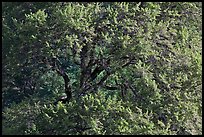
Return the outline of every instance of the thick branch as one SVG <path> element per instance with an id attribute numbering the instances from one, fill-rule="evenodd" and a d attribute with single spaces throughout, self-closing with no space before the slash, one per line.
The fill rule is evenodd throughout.
<path id="1" fill-rule="evenodd" d="M 121 89 L 119 87 L 115 86 L 110 86 L 106 85 L 102 87 L 106 88 L 108 90 L 116 90 Z"/>
<path id="2" fill-rule="evenodd" d="M 103 67 L 104 66 L 97 66 L 91 74 L 90 77 L 91 81 L 92 81 L 104 70 Z"/>
<path id="3" fill-rule="evenodd" d="M 69 84 L 70 80 L 67 74 L 65 74 L 67 73 L 62 70 L 61 71 L 58 69 L 55 70 L 59 73 L 57 74 L 61 75 L 63 77 L 65 86 L 65 92 L 67 96 L 67 100 L 68 102 L 70 98 L 71 100 L 72 95 L 70 83 Z"/>
<path id="4" fill-rule="evenodd" d="M 87 73 L 86 66 L 86 61 L 88 49 L 88 47 L 86 44 L 85 47 L 84 45 L 80 54 L 81 63 L 80 66 L 81 70 L 80 83 L 80 87 L 82 87 L 84 83 L 85 78 Z"/>
<path id="5" fill-rule="evenodd" d="M 65 92 L 67 96 L 63 100 L 64 103 L 69 101 L 71 98 L 72 97 L 71 86 L 69 82 L 70 82 L 70 80 L 68 76 L 65 71 L 61 68 L 63 66 L 61 66 L 62 64 L 59 60 L 59 59 L 55 57 L 56 58 L 52 58 L 51 61 L 45 61 L 47 62 L 50 67 L 51 65 L 52 70 L 55 70 L 59 75 L 63 77 L 64 80 Z M 59 99 L 57 102 L 59 101 L 63 101 Z"/>

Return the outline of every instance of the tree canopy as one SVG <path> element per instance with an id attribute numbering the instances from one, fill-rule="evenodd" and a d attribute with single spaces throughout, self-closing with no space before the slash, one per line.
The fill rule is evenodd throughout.
<path id="1" fill-rule="evenodd" d="M 3 2 L 2 7 L 2 91 L 4 112 L 3 133 L 8 134 L 201 134 L 202 102 L 201 56 L 202 46 L 202 20 L 201 3 L 197 2 L 102 2 L 60 2 L 56 3 L 50 2 Z M 24 118 L 33 117 L 19 125 L 23 127 L 9 128 L 8 120 L 12 125 Z M 66 97 L 66 104 L 59 102 L 56 107 L 51 104 L 64 93 Z M 17 113 L 21 118 L 12 118 Z M 44 127 L 44 122 L 51 126 Z"/>

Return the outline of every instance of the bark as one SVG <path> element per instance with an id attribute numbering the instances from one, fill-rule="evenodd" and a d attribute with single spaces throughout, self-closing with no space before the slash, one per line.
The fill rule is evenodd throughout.
<path id="1" fill-rule="evenodd" d="M 55 103 L 55 104 L 60 101 L 61 101 L 64 103 L 69 102 L 69 101 L 72 97 L 72 91 L 70 83 L 70 79 L 66 72 L 62 69 L 62 65 L 63 65 L 58 58 L 54 57 L 50 59 L 51 60 L 45 59 L 45 60 L 54 72 L 54 69 L 59 75 L 63 77 L 65 90 L 66 98 L 65 98 L 62 100 L 63 99 L 58 99 Z"/>
<path id="2" fill-rule="evenodd" d="M 84 45 L 80 54 L 81 63 L 80 64 L 81 71 L 80 82 L 80 87 L 82 87 L 85 81 L 85 80 L 87 73 L 86 61 L 87 57 L 88 47 L 86 44 L 85 47 Z"/>
<path id="3" fill-rule="evenodd" d="M 57 69 L 56 72 L 57 70 L 58 74 L 62 76 L 64 80 L 64 85 L 65 83 L 64 87 L 65 85 L 65 92 L 67 96 L 66 101 L 67 103 L 72 97 L 71 86 L 69 82 L 70 82 L 70 80 L 67 74 L 62 70 L 61 71 Z"/>
<path id="4" fill-rule="evenodd" d="M 97 66 L 91 74 L 90 79 L 91 77 L 91 81 L 92 81 L 104 70 L 103 67 L 104 66 Z"/>
<path id="5" fill-rule="evenodd" d="M 116 90 L 121 89 L 119 87 L 115 86 L 111 86 L 105 85 L 104 88 L 106 88 L 108 90 Z"/>

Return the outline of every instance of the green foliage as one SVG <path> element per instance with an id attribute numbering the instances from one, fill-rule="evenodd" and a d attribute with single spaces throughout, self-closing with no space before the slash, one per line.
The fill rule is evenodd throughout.
<path id="1" fill-rule="evenodd" d="M 17 133 L 21 135 L 24 134 L 53 134 L 57 135 L 66 134 L 116 134 L 164 134 L 170 132 L 164 128 L 158 130 L 156 125 L 151 120 L 153 117 L 153 113 L 148 111 L 144 112 L 142 109 L 135 106 L 130 102 L 124 102 L 116 96 L 109 96 L 108 99 L 102 91 L 97 94 L 93 94 L 87 95 L 82 98 L 77 102 L 73 100 L 73 101 L 65 105 L 60 102 L 56 105 L 58 106 L 48 105 L 40 106 L 40 102 L 36 100 L 39 103 L 32 103 L 35 101 L 25 101 L 19 104 L 15 104 L 10 108 L 4 110 L 3 115 L 7 116 L 3 119 L 3 134 L 15 134 Z M 8 128 L 11 126 L 13 128 Z"/>
<path id="2" fill-rule="evenodd" d="M 44 3 L 27 2 L 15 3 L 11 3 L 3 2 L 2 7 L 2 70 L 3 124 L 3 134 L 47 134 L 62 135 L 73 134 L 78 135 L 84 134 L 88 135 L 125 134 L 148 134 L 152 135 L 161 134 L 202 134 L 202 77 L 202 59 L 201 55 L 202 47 L 201 43 L 202 37 L 201 29 L 202 3 L 198 2 L 120 2 L 102 2 L 86 3 L 72 2 L 68 3 L 64 2 L 54 3 L 50 2 Z M 73 94 L 73 96 L 68 105 L 60 102 L 56 106 L 52 105 L 56 98 L 64 92 L 64 84 L 63 77 L 59 75 L 54 71 L 54 67 L 50 65 L 53 59 L 58 59 L 62 69 L 68 74 Z M 96 77 L 93 81 L 88 80 L 88 75 L 83 75 L 86 79 L 84 83 L 91 85 L 94 90 L 87 91 L 85 96 L 78 96 L 84 89 L 80 87 L 80 82 L 83 70 L 83 63 L 88 66 L 92 58 L 96 63 L 89 68 L 91 72 L 101 64 L 110 59 L 110 63 Z M 108 86 L 116 87 L 116 90 L 109 90 L 104 87 Z M 101 84 L 100 82 L 106 76 L 108 77 Z M 87 47 L 86 54 L 82 57 Z"/>
<path id="3" fill-rule="evenodd" d="M 32 101 L 26 100 L 19 104 L 13 104 L 11 108 L 4 109 L 3 115 L 6 117 L 3 117 L 3 134 L 33 134 L 38 135 L 36 134 L 51 135 L 49 134 L 58 135 L 77 135 L 81 134 L 94 135 L 103 134 L 101 135 L 112 134 L 116 135 L 127 134 L 152 134 L 150 135 L 159 134 L 176 134 L 176 131 L 171 131 L 170 128 L 172 123 L 177 123 L 176 127 L 177 126 L 189 126 L 189 117 L 196 113 L 196 107 L 193 108 L 194 104 L 185 104 L 180 103 L 178 108 L 174 105 L 168 103 L 165 107 L 167 108 L 157 108 L 157 110 L 168 111 L 172 114 L 168 116 L 168 122 L 164 123 L 162 120 L 158 120 L 155 116 L 156 113 L 154 112 L 156 109 L 152 110 L 152 108 L 141 108 L 136 106 L 134 101 L 128 101 L 124 102 L 119 98 L 115 95 L 110 96 L 106 96 L 102 90 L 96 94 L 91 94 L 84 96 L 77 101 L 73 100 L 68 104 L 63 104 L 60 102 L 55 106 L 48 104 L 48 101 L 43 103 L 39 101 L 39 98 Z M 193 131 L 199 134 L 198 127 L 191 127 Z M 195 123 L 196 126 L 202 126 L 197 124 L 199 123 Z M 190 105 L 192 108 L 186 107 Z"/>

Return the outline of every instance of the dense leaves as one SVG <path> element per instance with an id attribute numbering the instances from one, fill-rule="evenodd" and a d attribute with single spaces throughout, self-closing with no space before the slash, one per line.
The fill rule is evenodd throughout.
<path id="1" fill-rule="evenodd" d="M 2 72 L 3 120 L 3 134 L 119 134 L 201 134 L 202 130 L 201 122 L 202 118 L 202 83 L 201 79 L 202 73 L 201 42 L 202 36 L 201 3 L 197 2 L 130 2 L 96 2 L 92 3 L 80 2 L 39 3 L 31 2 L 11 3 L 5 2 L 2 5 Z M 59 101 L 57 105 L 52 105 L 63 93 L 66 97 L 65 104 Z"/>

